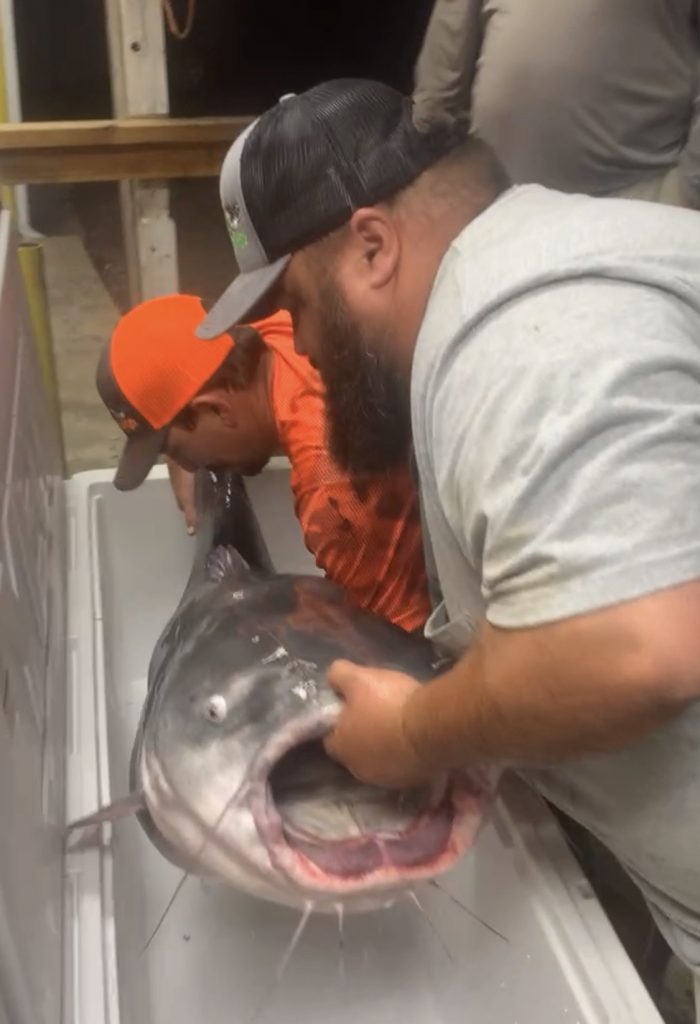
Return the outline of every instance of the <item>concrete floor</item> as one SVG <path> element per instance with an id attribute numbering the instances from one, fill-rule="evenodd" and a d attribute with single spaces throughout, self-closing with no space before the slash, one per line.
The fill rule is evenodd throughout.
<path id="1" fill-rule="evenodd" d="M 46 274 L 58 385 L 62 413 L 67 470 L 70 475 L 85 469 L 115 465 L 122 446 L 123 436 L 101 402 L 94 386 L 95 367 L 101 348 L 108 339 L 119 316 L 118 310 L 94 268 L 80 239 L 76 236 L 59 236 L 45 239 L 44 247 Z"/>

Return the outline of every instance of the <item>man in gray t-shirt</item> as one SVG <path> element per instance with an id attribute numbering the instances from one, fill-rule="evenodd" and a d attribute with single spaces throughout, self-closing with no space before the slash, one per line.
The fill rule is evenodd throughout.
<path id="1" fill-rule="evenodd" d="M 700 122 L 695 105 L 699 89 L 700 33 L 698 0 L 436 0 L 415 72 L 415 122 L 421 127 L 438 116 L 464 121 L 493 146 L 514 181 L 600 195 L 615 193 L 691 206 L 700 206 Z"/>
<path id="2" fill-rule="evenodd" d="M 199 330 L 212 337 L 268 299 L 291 310 L 297 341 L 316 361 L 325 381 L 331 450 L 345 469 L 379 470 L 405 459 L 412 438 L 420 479 L 427 551 L 441 598 L 426 631 L 459 658 L 454 666 L 426 687 L 401 674 L 337 663 L 328 679 L 347 701 L 326 748 L 361 778 L 384 785 L 409 785 L 475 761 L 517 767 L 545 795 L 602 839 L 637 882 L 671 945 L 700 977 L 700 213 L 648 203 L 567 195 L 535 186 L 511 188 L 487 145 L 443 126 L 416 132 L 409 103 L 377 82 L 327 82 L 268 111 L 231 150 L 222 169 L 221 193 L 241 271 Z"/>
<path id="3" fill-rule="evenodd" d="M 644 596 L 677 586 L 674 614 L 693 614 L 700 634 L 700 596 L 683 598 L 683 585 L 700 579 L 700 215 L 618 200 L 595 200 L 526 186 L 508 191 L 457 236 L 442 261 L 416 345 L 411 378 L 413 435 L 423 492 L 424 515 L 444 600 L 429 624 L 427 632 L 459 653 L 484 618 L 495 631 L 524 631 L 590 614 L 641 600 L 642 628 L 652 631 L 667 612 L 650 604 L 644 612 Z M 542 689 L 565 713 L 590 715 L 593 757 L 581 746 L 572 761 L 527 771 L 542 793 L 597 835 L 613 851 L 641 887 L 660 928 L 680 955 L 700 971 L 700 702 L 645 738 L 639 737 L 625 750 L 607 753 L 605 687 L 598 692 L 599 705 L 585 708 L 560 688 L 579 686 L 575 665 Z M 609 655 L 623 655 L 623 635 L 611 644 Z M 598 662 L 582 637 L 580 655 Z M 548 729 L 533 707 L 532 727 Z M 669 639 L 682 624 L 668 623 Z"/>

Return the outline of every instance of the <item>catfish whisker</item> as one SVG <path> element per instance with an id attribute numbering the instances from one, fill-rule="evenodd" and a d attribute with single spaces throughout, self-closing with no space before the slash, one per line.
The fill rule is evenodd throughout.
<path id="1" fill-rule="evenodd" d="M 146 953 L 161 927 L 181 890 L 189 877 L 189 872 L 184 872 L 161 916 L 159 920 L 148 939 L 142 951 L 142 955 Z"/>
<path id="2" fill-rule="evenodd" d="M 509 939 L 494 927 L 486 922 L 473 911 L 446 889 L 439 885 L 436 880 L 431 880 L 428 884 L 440 892 L 477 922 L 504 942 L 509 943 Z"/>
<path id="3" fill-rule="evenodd" d="M 339 939 L 340 965 L 340 975 L 344 980 L 345 974 L 345 947 L 343 927 L 344 923 L 344 905 L 340 902 L 335 904 L 338 925 Z"/>
<path id="4" fill-rule="evenodd" d="M 274 982 L 271 988 L 267 988 L 263 993 L 250 1019 L 248 1024 L 256 1024 L 262 1014 L 269 1005 L 273 997 L 306 926 L 314 907 L 313 901 L 305 903 L 301 918 L 275 972 Z"/>
<path id="5" fill-rule="evenodd" d="M 216 833 L 223 819 L 246 784 L 246 779 L 236 789 L 232 797 L 228 800 L 214 826 L 208 832 L 194 858 L 195 862 L 201 857 L 208 844 Z M 156 926 L 145 945 L 142 953 L 146 952 L 163 924 L 176 899 L 191 873 L 185 872 L 180 880 L 166 906 Z"/>
<path id="6" fill-rule="evenodd" d="M 419 900 L 415 892 L 411 891 L 407 895 L 409 900 L 414 903 L 423 918 L 427 923 L 451 963 L 456 963 L 452 955 L 443 938 Z"/>
<path id="7" fill-rule="evenodd" d="M 280 981 L 296 948 L 309 919 L 314 907 L 313 901 L 306 901 L 301 918 L 286 950 L 276 970 L 276 981 Z"/>

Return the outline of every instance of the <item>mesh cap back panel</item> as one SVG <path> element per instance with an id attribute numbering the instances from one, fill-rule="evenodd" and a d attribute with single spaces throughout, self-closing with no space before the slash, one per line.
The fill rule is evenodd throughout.
<path id="1" fill-rule="evenodd" d="M 385 200 L 396 194 L 461 141 L 454 128 L 439 125 L 429 132 L 419 133 L 412 124 L 411 103 L 395 90 L 381 84 L 363 80 L 339 80 L 323 84 L 266 112 L 246 141 L 242 154 L 241 183 L 248 211 L 271 261 L 298 249 L 343 225 L 357 208 Z"/>

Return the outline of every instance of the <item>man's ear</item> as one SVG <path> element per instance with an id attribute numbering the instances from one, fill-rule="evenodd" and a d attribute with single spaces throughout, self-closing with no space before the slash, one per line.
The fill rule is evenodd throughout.
<path id="1" fill-rule="evenodd" d="M 265 349 L 265 345 L 261 336 L 253 327 L 246 325 L 232 327 L 231 333 L 234 340 L 234 348 L 228 362 L 228 367 L 231 372 L 231 384 L 236 389 L 242 389 L 248 386 L 254 378 Z"/>
<path id="2" fill-rule="evenodd" d="M 195 396 L 190 403 L 190 407 L 194 411 L 195 415 L 200 412 L 210 412 L 222 419 L 225 418 L 228 412 L 228 403 L 225 391 L 219 388 L 215 388 L 201 393 Z"/>
<path id="3" fill-rule="evenodd" d="M 353 215 L 349 224 L 354 253 L 360 260 L 362 274 L 371 287 L 378 288 L 384 287 L 396 273 L 400 255 L 401 245 L 396 223 L 390 212 L 379 206 L 358 209 Z"/>

